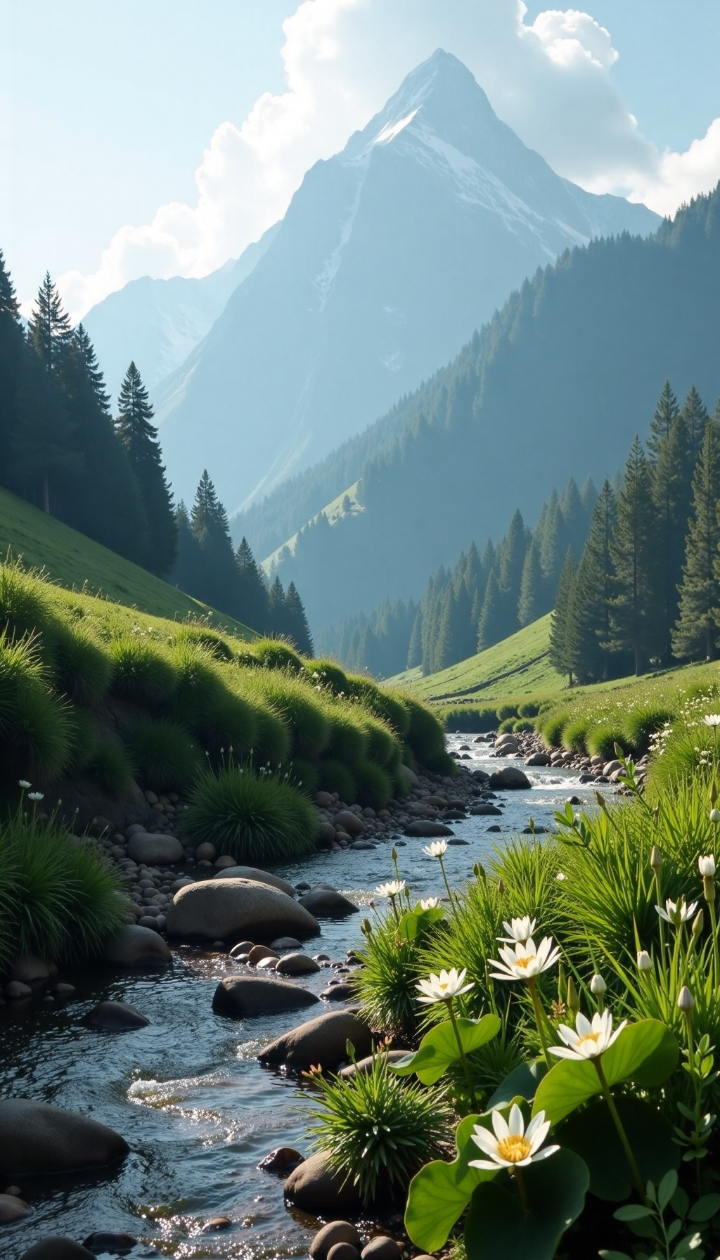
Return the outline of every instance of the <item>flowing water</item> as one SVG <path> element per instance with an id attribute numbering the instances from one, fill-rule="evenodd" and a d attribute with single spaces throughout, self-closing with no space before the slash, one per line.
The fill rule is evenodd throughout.
<path id="1" fill-rule="evenodd" d="M 0 1009 L 0 1095 L 34 1097 L 91 1116 L 123 1134 L 132 1151 L 120 1165 L 102 1174 L 19 1180 L 34 1213 L 24 1221 L 0 1227 L 0 1253 L 4 1260 L 17 1260 L 34 1242 L 50 1234 L 63 1234 L 82 1242 L 93 1231 L 127 1232 L 139 1241 L 127 1254 L 133 1258 L 169 1256 L 191 1260 L 306 1256 L 315 1221 L 285 1208 L 280 1177 L 257 1170 L 259 1160 L 276 1146 L 289 1145 L 308 1153 L 307 1121 L 312 1102 L 298 1078 L 257 1064 L 258 1048 L 293 1025 L 322 1012 L 319 1008 L 234 1021 L 212 1013 L 212 996 L 218 981 L 237 967 L 225 954 L 181 945 L 169 970 L 134 974 L 101 969 L 64 970 L 61 976 L 77 986 L 75 997 L 61 1008 L 34 1001 Z M 504 838 L 522 830 L 531 815 L 537 825 L 551 829 L 553 812 L 571 792 L 591 801 L 591 789 L 580 786 L 574 773 L 531 769 L 532 790 L 505 793 L 503 818 L 476 816 L 453 824 L 454 833 L 469 844 L 447 848 L 446 866 L 451 882 L 459 886 Z M 369 902 L 375 884 L 393 876 L 389 841 L 373 850 L 321 853 L 276 870 L 290 881 L 330 882 L 359 903 Z M 149 1027 L 125 1033 L 103 1033 L 86 1028 L 79 1020 L 92 1006 L 104 997 L 128 1001 L 152 1020 Z M 423 840 L 409 839 L 398 850 L 401 873 L 418 897 L 442 893 L 438 863 L 422 854 Z M 360 914 L 343 921 L 322 923 L 322 935 L 306 947 L 339 960 L 360 939 Z M 472 746 L 471 768 L 497 769 L 501 764 L 467 736 L 449 736 L 449 747 Z M 233 1226 L 221 1232 L 202 1233 L 203 1224 L 215 1216 L 229 1216 Z M 328 983 L 327 970 L 298 982 L 318 992 Z M 488 826 L 500 823 L 503 833 L 488 833 Z"/>

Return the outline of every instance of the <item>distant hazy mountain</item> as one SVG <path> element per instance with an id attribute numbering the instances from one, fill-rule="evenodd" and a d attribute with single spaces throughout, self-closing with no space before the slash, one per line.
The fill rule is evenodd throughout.
<path id="1" fill-rule="evenodd" d="M 304 178 L 270 247 L 245 282 L 235 290 L 210 332 L 155 395 L 164 453 L 175 489 L 188 498 L 206 465 L 229 511 L 267 491 L 285 477 L 305 467 L 363 427 L 447 361 L 523 279 L 567 249 L 595 236 L 628 230 L 642 234 L 654 230 L 660 219 L 646 208 L 612 197 L 591 195 L 558 176 L 498 118 L 470 72 L 454 57 L 440 50 L 408 76 L 386 107 L 333 158 L 317 163 Z"/>
<path id="2" fill-rule="evenodd" d="M 99 303 L 88 312 L 83 323 L 93 342 L 109 389 L 115 399 L 129 362 L 135 360 L 146 386 L 151 389 L 179 366 L 210 329 L 233 291 L 251 272 L 271 242 L 277 229 L 277 224 L 265 233 L 259 242 L 250 245 L 237 260 L 231 260 L 218 270 L 201 279 L 173 278 L 165 281 L 144 277 L 131 282 Z"/>
<path id="3" fill-rule="evenodd" d="M 694 382 L 712 415 L 720 390 L 720 184 L 712 195 L 696 199 L 648 240 L 626 235 L 575 249 L 522 285 L 480 334 L 476 334 L 454 361 L 365 433 L 234 523 L 260 555 L 266 554 L 271 508 L 286 523 L 315 497 L 327 503 L 344 492 L 339 477 L 359 483 L 352 503 L 331 527 L 324 515 L 300 534 L 294 557 L 286 557 L 278 569 L 282 582 L 296 581 L 315 632 L 353 611 L 372 608 L 386 598 L 419 596 L 430 573 L 441 564 L 454 563 L 462 547 L 502 534 L 516 505 L 531 524 L 551 486 L 591 475 L 597 484 L 623 466 L 635 433 L 644 438 L 666 376 L 681 400 Z"/>

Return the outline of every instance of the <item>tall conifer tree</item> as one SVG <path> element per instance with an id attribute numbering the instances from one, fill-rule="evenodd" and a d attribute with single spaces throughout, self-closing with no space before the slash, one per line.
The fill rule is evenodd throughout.
<path id="1" fill-rule="evenodd" d="M 666 378 L 650 426 L 650 434 L 647 443 L 649 458 L 654 464 L 657 460 L 661 443 L 669 434 L 674 422 L 680 414 L 677 399 L 671 387 L 670 382 Z"/>
<path id="2" fill-rule="evenodd" d="M 616 528 L 611 550 L 615 574 L 615 594 L 611 602 L 611 650 L 630 650 L 633 654 L 636 674 L 640 674 L 646 667 L 650 658 L 659 654 L 664 646 L 661 621 L 659 616 L 657 536 L 650 469 L 638 437 L 636 437 L 627 460 L 622 490 L 618 496 Z"/>
<path id="3" fill-rule="evenodd" d="M 153 412 L 137 366 L 131 361 L 119 393 L 116 431 L 127 452 L 141 495 L 148 527 L 149 543 L 146 567 L 161 577 L 169 573 L 175 560 L 177 544 L 177 528 L 170 489 L 165 474 L 156 427 L 152 424 Z"/>
<path id="4" fill-rule="evenodd" d="M 570 686 L 573 681 L 574 659 L 571 628 L 571 611 L 576 565 L 572 545 L 568 547 L 559 580 L 557 594 L 551 622 L 549 655 L 551 663 L 558 673 L 567 674 Z"/>
<path id="5" fill-rule="evenodd" d="M 686 423 L 693 463 L 693 470 L 702 444 L 706 425 L 709 418 L 707 411 L 694 383 L 690 389 L 683 405 L 681 414 Z"/>
<path id="6" fill-rule="evenodd" d="M 495 571 L 491 570 L 486 589 L 482 610 L 478 627 L 478 652 L 482 651 L 500 641 L 506 636 L 507 617 L 505 603 Z"/>
<path id="7" fill-rule="evenodd" d="M 720 503 L 720 432 L 716 422 L 710 421 L 706 424 L 704 438 L 693 480 L 693 506 L 686 543 L 685 561 L 680 589 L 679 615 L 673 636 L 674 650 L 679 657 L 716 660 L 720 617 L 720 524 L 717 516 Z"/>
<path id="8" fill-rule="evenodd" d="M 72 341 L 72 329 L 69 315 L 64 311 L 58 291 L 47 272 L 37 295 L 35 307 L 28 323 L 28 341 L 47 370 L 52 372 L 58 368 Z"/>
<path id="9" fill-rule="evenodd" d="M 294 643 L 298 651 L 307 656 L 313 656 L 313 643 L 304 607 L 294 582 L 291 581 L 288 586 L 285 598 L 285 612 L 286 632 Z"/>
<path id="10" fill-rule="evenodd" d="M 692 485 L 694 456 L 684 416 L 678 415 L 657 445 L 652 480 L 653 500 L 656 508 L 659 614 L 661 621 L 662 646 L 661 650 L 663 663 L 669 665 L 672 660 L 672 631 L 677 619 L 679 598 L 678 587 L 682 579 L 685 541 L 692 504 Z"/>
<path id="11" fill-rule="evenodd" d="M 536 620 L 546 612 L 545 595 L 545 585 L 540 563 L 540 548 L 534 537 L 526 553 L 523 570 L 518 610 L 518 618 L 521 626 L 525 626 Z"/>
<path id="12" fill-rule="evenodd" d="M 582 683 L 610 678 L 610 652 L 606 645 L 611 638 L 610 615 L 610 601 L 613 595 L 613 568 L 610 550 L 616 523 L 616 498 L 610 482 L 605 480 L 594 508 L 589 538 L 583 551 L 573 585 L 573 595 L 569 616 L 569 640 L 575 675 Z"/>
<path id="13" fill-rule="evenodd" d="M 235 555 L 239 576 L 240 619 L 247 625 L 260 630 L 268 624 L 268 593 L 261 571 L 255 560 L 247 540 L 244 536 L 237 548 Z"/>

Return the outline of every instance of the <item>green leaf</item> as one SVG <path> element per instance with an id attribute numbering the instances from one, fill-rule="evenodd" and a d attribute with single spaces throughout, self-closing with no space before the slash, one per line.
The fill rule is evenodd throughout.
<path id="1" fill-rule="evenodd" d="M 604 1098 L 565 1120 L 553 1136 L 563 1147 L 572 1150 L 584 1160 L 590 1172 L 590 1187 L 593 1194 L 602 1199 L 618 1202 L 628 1197 L 633 1187 L 632 1175 L 610 1112 Z M 614 1101 L 644 1181 L 658 1181 L 677 1168 L 680 1162 L 680 1151 L 673 1139 L 672 1127 L 656 1108 L 643 1100 L 630 1097 L 619 1097 Z"/>
<path id="2" fill-rule="evenodd" d="M 507 1176 L 478 1186 L 473 1193 L 465 1228 L 465 1238 L 468 1260 L 552 1260 L 562 1234 L 582 1212 L 589 1183 L 589 1174 L 582 1160 L 569 1151 L 562 1150 L 545 1160 L 522 1169 L 530 1209 L 523 1207 L 516 1187 Z"/>
<path id="3" fill-rule="evenodd" d="M 673 1169 L 664 1174 L 658 1187 L 658 1204 L 661 1211 L 665 1211 L 664 1210 L 672 1198 L 678 1185 L 678 1179 L 677 1172 Z"/>
<path id="4" fill-rule="evenodd" d="M 422 1084 L 431 1085 L 438 1081 L 447 1068 L 461 1057 L 452 1021 L 448 1020 L 431 1029 L 424 1037 L 418 1050 L 393 1064 L 391 1069 L 401 1077 L 415 1072 Z M 456 1018 L 456 1025 L 464 1053 L 469 1055 L 496 1036 L 500 1028 L 500 1018 L 494 1014 L 487 1014 L 479 1020 Z"/>
<path id="5" fill-rule="evenodd" d="M 445 911 L 439 907 L 430 908 L 423 910 L 418 904 L 414 909 L 405 913 L 400 920 L 397 929 L 398 935 L 406 941 L 413 942 L 432 924 L 441 920 L 445 917 Z"/>
<path id="6" fill-rule="evenodd" d="M 652 1215 L 652 1209 L 640 1204 L 630 1204 L 617 1209 L 613 1214 L 616 1219 L 623 1222 L 638 1220 Z"/>
<path id="7" fill-rule="evenodd" d="M 688 1215 L 690 1220 L 694 1222 L 705 1222 L 709 1220 L 720 1211 L 720 1194 L 712 1193 L 701 1197 L 691 1208 Z"/>
<path id="8" fill-rule="evenodd" d="M 679 1217 L 684 1218 L 688 1212 L 689 1204 L 689 1197 L 687 1193 L 682 1187 L 678 1186 L 670 1201 L 673 1209 Z"/>
<path id="9" fill-rule="evenodd" d="M 602 1065 L 609 1087 L 628 1079 L 647 1088 L 662 1084 L 676 1067 L 679 1054 L 677 1040 L 671 1031 L 660 1021 L 649 1019 L 628 1026 L 602 1058 Z M 538 1087 L 534 1098 L 533 1115 L 543 1109 L 547 1119 L 556 1124 L 585 1102 L 599 1093 L 601 1089 L 597 1072 L 591 1061 L 582 1062 L 563 1058 L 548 1073 Z"/>
<path id="10" fill-rule="evenodd" d="M 544 1060 L 521 1064 L 510 1072 L 493 1094 L 487 1104 L 488 1112 L 504 1105 L 519 1096 L 528 1102 L 532 1102 L 539 1082 L 547 1073 L 547 1066 Z"/>
<path id="11" fill-rule="evenodd" d="M 439 1251 L 444 1245 L 453 1227 L 465 1210 L 477 1186 L 496 1177 L 494 1172 L 469 1167 L 469 1160 L 483 1157 L 482 1153 L 472 1140 L 473 1127 L 477 1124 L 490 1124 L 489 1116 L 470 1115 L 461 1121 L 456 1133 L 457 1158 L 454 1162 L 433 1161 L 424 1166 L 410 1183 L 405 1218 L 405 1226 L 411 1239 L 416 1246 L 428 1252 Z"/>

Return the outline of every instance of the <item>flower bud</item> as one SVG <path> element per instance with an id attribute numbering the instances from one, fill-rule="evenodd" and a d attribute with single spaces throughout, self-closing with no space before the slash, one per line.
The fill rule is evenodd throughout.
<path id="1" fill-rule="evenodd" d="M 714 807 L 718 796 L 717 786 L 714 780 L 710 790 L 710 802 L 712 807 Z"/>
<path id="2" fill-rule="evenodd" d="M 476 862 L 473 867 L 473 872 L 478 880 L 486 881 L 486 876 L 485 871 L 483 866 L 480 862 Z"/>
<path id="3" fill-rule="evenodd" d="M 594 974 L 590 983 L 590 990 L 593 995 L 599 996 L 605 993 L 607 986 L 603 977 L 599 974 Z"/>
<path id="4" fill-rule="evenodd" d="M 398 858 L 397 852 L 394 846 L 391 850 L 391 859 L 394 864 L 397 860 L 397 856 Z"/>
<path id="5" fill-rule="evenodd" d="M 715 860 L 713 855 L 708 855 L 706 856 L 701 856 L 698 860 L 698 866 L 700 875 L 703 877 L 709 876 L 714 877 L 716 872 Z M 720 815 L 720 811 L 717 811 Z"/>
<path id="6" fill-rule="evenodd" d="M 687 986 L 683 986 L 680 991 L 677 1001 L 678 1008 L 685 1013 L 689 1013 L 695 1007 L 695 999 Z"/>
<path id="7" fill-rule="evenodd" d="M 660 851 L 656 845 L 653 845 L 651 850 L 650 861 L 650 865 L 654 872 L 659 872 L 663 864 L 663 860 Z"/>
<path id="8" fill-rule="evenodd" d="M 597 805 L 605 812 L 607 812 L 608 808 L 606 799 L 600 791 L 594 790 L 594 795 Z"/>
<path id="9" fill-rule="evenodd" d="M 572 976 L 569 976 L 567 984 L 567 1007 L 576 1015 L 580 1008 L 580 999 Z"/>
<path id="10" fill-rule="evenodd" d="M 505 890 L 505 886 L 502 878 L 498 879 L 497 889 L 499 894 L 503 895 Z"/>
<path id="11" fill-rule="evenodd" d="M 711 822 L 716 823 L 720 822 L 720 809 L 713 807 L 710 812 L 709 818 Z"/>
<path id="12" fill-rule="evenodd" d="M 360 928 L 361 932 L 367 937 L 371 934 L 372 930 L 372 925 L 369 919 L 365 918 L 361 923 Z"/>
<path id="13" fill-rule="evenodd" d="M 702 932 L 704 924 L 704 913 L 701 907 L 698 911 L 692 925 L 692 936 L 696 941 L 700 936 Z"/>
<path id="14" fill-rule="evenodd" d="M 640 972 L 645 973 L 652 971 L 653 965 L 653 961 L 650 955 L 647 951 L 643 950 L 637 953 L 637 965 Z"/>

